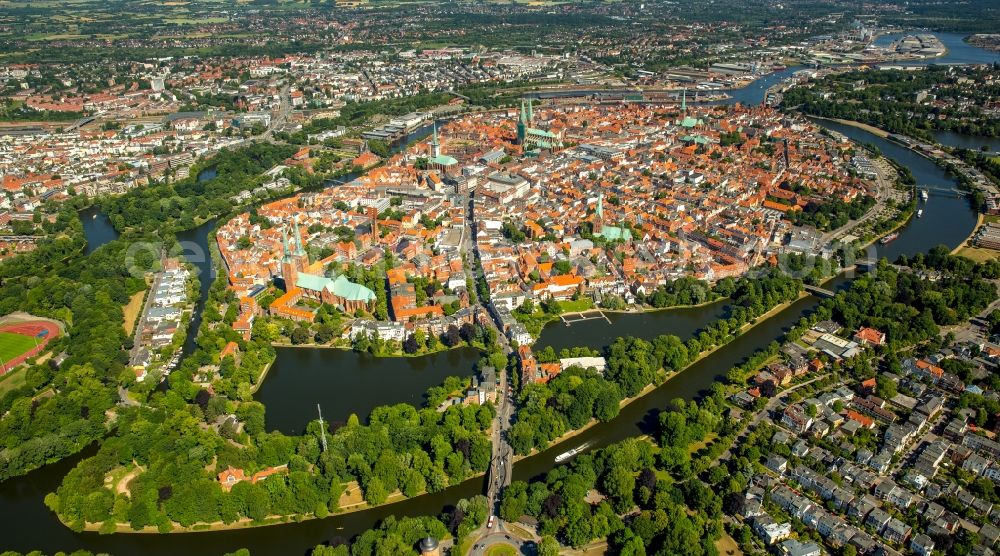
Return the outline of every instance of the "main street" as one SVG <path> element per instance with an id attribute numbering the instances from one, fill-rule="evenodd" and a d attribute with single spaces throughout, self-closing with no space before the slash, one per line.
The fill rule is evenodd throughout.
<path id="1" fill-rule="evenodd" d="M 491 519 L 469 535 L 477 540 L 470 554 L 482 554 L 488 546 L 499 543 L 519 546 L 519 542 L 506 533 L 504 524 L 499 517 L 500 502 L 503 490 L 511 483 L 514 454 L 509 442 L 509 432 L 512 425 L 516 409 L 507 368 L 501 368 L 497 370 L 499 381 L 497 389 L 496 415 L 491 432 L 492 453 L 489 470 L 486 475 L 486 492 Z M 461 248 L 466 273 L 471 279 L 474 290 L 483 278 L 475 238 L 476 230 L 474 224 L 474 201 L 469 193 L 458 195 L 466 209 L 466 216 L 462 231 Z M 514 351 L 507 338 L 490 316 L 486 318 L 496 332 L 496 337 L 508 359 Z M 489 316 L 488 300 L 480 297 L 477 304 Z"/>
<path id="2" fill-rule="evenodd" d="M 513 451 L 508 442 L 508 435 L 512 424 L 515 411 L 510 379 L 506 368 L 497 369 L 499 380 L 496 405 L 497 413 L 491 435 L 493 450 L 489 472 L 487 474 L 487 496 L 492 515 L 498 515 L 501 490 L 511 482 L 513 459 Z M 463 193 L 461 199 L 466 208 L 466 216 L 462 232 L 461 250 L 465 263 L 465 270 L 472 279 L 474 289 L 482 278 L 475 239 L 474 212 L 474 201 L 468 193 Z M 513 353 L 513 349 L 505 335 L 490 318 L 489 322 L 494 324 L 497 340 L 502 346 L 508 358 Z M 480 298 L 478 302 L 481 309 L 489 315 L 488 300 Z"/>

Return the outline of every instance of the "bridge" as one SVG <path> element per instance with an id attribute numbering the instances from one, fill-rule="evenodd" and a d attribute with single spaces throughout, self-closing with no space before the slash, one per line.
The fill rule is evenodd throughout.
<path id="1" fill-rule="evenodd" d="M 833 297 L 836 295 L 835 292 L 816 286 L 805 284 L 804 289 L 809 292 L 820 297 Z"/>
<path id="2" fill-rule="evenodd" d="M 937 195 L 962 197 L 967 196 L 969 193 L 954 187 L 923 185 L 916 186 L 918 190 L 924 190 Z"/>

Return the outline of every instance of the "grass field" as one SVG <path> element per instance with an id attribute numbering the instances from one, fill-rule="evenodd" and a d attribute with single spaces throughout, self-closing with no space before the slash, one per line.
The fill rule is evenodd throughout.
<path id="1" fill-rule="evenodd" d="M 18 388 L 25 384 L 26 380 L 26 367 L 19 367 L 4 375 L 0 376 L 0 397 L 10 391 Z"/>
<path id="2" fill-rule="evenodd" d="M 0 332 L 0 361 L 6 362 L 16 357 L 21 355 L 35 346 L 35 339 L 24 335 L 5 332 Z"/>
<path id="3" fill-rule="evenodd" d="M 123 325 L 127 334 L 131 335 L 134 329 L 143 306 L 145 291 L 140 291 L 133 295 L 123 309 L 124 315 L 124 320 Z"/>
<path id="4" fill-rule="evenodd" d="M 489 547 L 486 551 L 486 556 L 517 556 L 518 552 L 513 546 L 504 544 L 500 544 L 498 545 L 494 545 Z"/>
<path id="5" fill-rule="evenodd" d="M 977 262 L 985 262 L 996 259 L 1000 255 L 1000 251 L 984 248 L 966 246 L 958 250 L 956 254 L 973 260 Z"/>

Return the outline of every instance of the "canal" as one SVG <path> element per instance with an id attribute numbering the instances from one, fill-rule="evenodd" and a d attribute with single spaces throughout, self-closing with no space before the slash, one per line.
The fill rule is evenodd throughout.
<path id="1" fill-rule="evenodd" d="M 0 483 L 0 513 L 5 516 L 3 531 L 5 549 L 25 551 L 39 549 L 49 553 L 79 549 L 123 555 L 218 554 L 249 546 L 254 556 L 306 554 L 312 546 L 333 540 L 348 539 L 390 516 L 436 515 L 461 498 L 483 493 L 483 478 L 472 479 L 454 487 L 387 506 L 318 520 L 244 530 L 162 535 L 100 535 L 96 533 L 75 533 L 63 526 L 43 504 L 44 496 L 57 488 L 62 477 L 81 458 L 93 452 L 88 452 L 40 469 L 25 476 Z M 556 454 L 589 441 L 597 448 L 653 429 L 657 413 L 673 399 L 698 397 L 729 370 L 760 348 L 777 339 L 819 302 L 810 296 L 796 302 L 670 380 L 646 396 L 626 406 L 615 420 L 594 426 L 568 442 L 518 462 L 514 469 L 514 479 L 529 479 L 552 469 Z M 589 330 L 581 325 L 549 327 L 542 336 L 543 345 L 563 346 L 580 345 L 580 339 L 600 343 L 633 330 L 647 334 L 674 333 L 685 337 L 726 309 L 725 301 L 697 308 L 615 316 L 611 332 Z M 924 218 L 910 221 L 896 241 L 875 250 L 875 256 L 893 259 L 900 254 L 921 252 L 941 243 L 954 248 L 973 230 L 976 216 L 964 199 L 933 195 L 924 208 Z M 855 128 L 824 122 L 827 126 L 854 139 L 877 145 L 886 155 L 911 168 L 919 184 L 953 185 L 953 180 L 931 162 L 899 146 Z M 362 376 L 382 377 L 380 383 L 387 387 L 382 368 L 360 374 L 360 358 L 353 353 L 324 350 L 324 354 L 288 354 L 289 372 L 315 356 L 314 370 L 306 373 L 340 372 L 350 375 L 337 381 Z M 306 409 L 286 409 L 288 423 L 269 414 L 281 412 L 280 392 L 274 392 L 275 399 L 267 403 L 269 424 L 283 430 L 301 430 L 304 420 L 312 419 L 313 401 L 290 399 L 289 405 L 302 405 Z M 440 376 L 468 373 L 471 366 L 461 353 L 449 351 Z M 207 247 L 207 235 L 212 226 L 204 225 L 188 238 Z M 759 88 L 758 97 L 733 98 L 733 102 L 759 103 L 764 90 L 779 79 Z M 285 373 L 285 367 L 275 365 L 269 381 Z M 401 365 L 397 360 L 372 361 L 372 365 Z M 843 285 L 848 279 L 841 276 L 832 286 Z M 287 397 L 301 396 L 300 391 L 289 391 Z M 422 364 L 409 360 L 404 367 Z M 335 388 L 334 381 L 324 388 Z"/>

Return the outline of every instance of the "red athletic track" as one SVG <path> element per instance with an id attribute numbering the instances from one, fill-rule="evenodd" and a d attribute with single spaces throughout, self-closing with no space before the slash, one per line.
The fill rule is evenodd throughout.
<path id="1" fill-rule="evenodd" d="M 19 334 L 31 337 L 35 337 L 44 330 L 48 330 L 48 334 L 44 337 L 39 339 L 39 344 L 25 353 L 6 362 L 0 368 L 0 376 L 11 370 L 29 358 L 43 351 L 48 342 L 59 335 L 59 328 L 53 323 L 45 321 L 29 321 L 4 326 L 0 326 L 0 332 L 5 332 Z"/>

